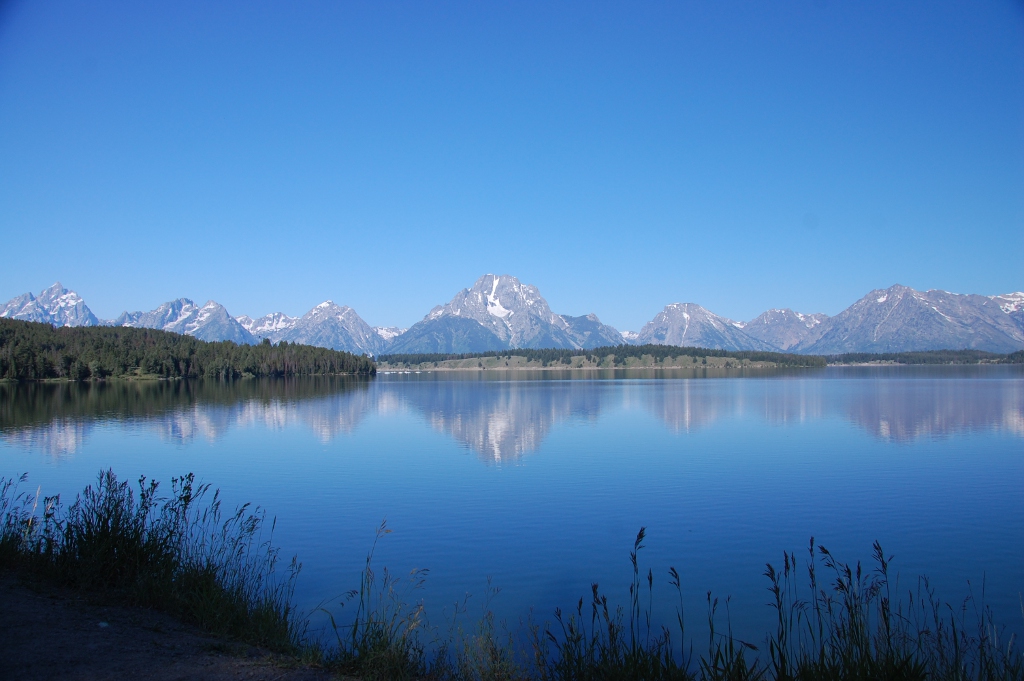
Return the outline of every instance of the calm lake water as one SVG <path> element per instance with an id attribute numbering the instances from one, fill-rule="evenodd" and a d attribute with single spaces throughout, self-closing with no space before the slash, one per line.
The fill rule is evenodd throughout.
<path id="1" fill-rule="evenodd" d="M 655 616 L 666 621 L 673 617 L 666 571 L 675 566 L 685 579 L 686 617 L 694 635 L 703 631 L 706 591 L 729 597 L 734 631 L 757 642 L 772 624 L 764 565 L 780 562 L 783 549 L 804 555 L 811 535 L 844 561 L 868 560 L 876 538 L 893 555 L 905 591 L 926 573 L 942 598 L 956 604 L 974 589 L 1011 630 L 1024 631 L 1020 594 L 1024 589 L 1024 374 L 1018 367 L 886 368 L 873 367 L 720 375 L 685 372 L 391 374 L 367 380 L 240 381 L 232 384 L 167 382 L 16 386 L 0 384 L 0 476 L 28 473 L 31 490 L 72 495 L 109 467 L 124 479 L 144 475 L 163 481 L 189 471 L 222 490 L 231 504 L 253 500 L 277 518 L 276 543 L 303 562 L 296 598 L 306 608 L 358 586 L 358 574 L 382 518 L 393 531 L 377 546 L 376 563 L 399 573 L 429 567 L 426 585 L 416 593 L 437 625 L 469 593 L 469 616 L 481 613 L 489 581 L 501 589 L 490 605 L 513 625 L 533 607 L 536 620 L 550 620 L 555 606 L 569 610 L 596 580 L 614 603 L 628 602 L 629 551 L 641 525 L 649 530 L 641 565 L 655 572 L 655 594 L 667 597 Z"/>

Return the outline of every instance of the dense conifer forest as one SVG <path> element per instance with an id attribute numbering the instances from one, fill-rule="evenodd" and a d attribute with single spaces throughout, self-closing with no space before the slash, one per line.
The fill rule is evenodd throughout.
<path id="1" fill-rule="evenodd" d="M 825 366 L 825 358 L 816 356 L 756 351 L 733 351 L 664 345 L 620 345 L 587 349 L 513 349 L 474 353 L 450 354 L 401 354 L 381 355 L 377 360 L 391 364 L 406 364 L 413 365 L 432 362 L 490 357 L 523 357 L 531 361 L 539 361 L 549 365 L 558 363 L 569 364 L 572 357 L 584 356 L 592 360 L 613 356 L 613 364 L 618 365 L 628 358 L 651 356 L 660 361 L 681 356 L 698 357 L 717 357 L 758 362 L 773 362 L 779 366 L 794 367 L 810 367 Z"/>
<path id="2" fill-rule="evenodd" d="M 230 341 L 206 342 L 190 336 L 150 329 L 119 327 L 54 327 L 47 324 L 0 319 L 0 379 L 19 380 L 63 379 L 76 381 L 115 377 L 204 378 L 274 377 L 308 375 L 356 374 L 373 375 L 377 367 L 370 358 L 324 348 L 282 342 L 278 344 L 239 345 Z"/>

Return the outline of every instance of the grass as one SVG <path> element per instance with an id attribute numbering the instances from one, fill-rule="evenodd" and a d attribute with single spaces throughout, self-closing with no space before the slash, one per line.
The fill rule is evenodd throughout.
<path id="1" fill-rule="evenodd" d="M 416 595 L 427 575 L 421 570 L 402 577 L 373 566 L 374 549 L 389 530 L 382 523 L 366 559 L 359 586 L 342 599 L 342 610 L 353 614 L 340 623 L 330 609 L 328 633 L 314 636 L 291 602 L 299 565 L 294 561 L 279 573 L 279 553 L 272 543 L 273 526 L 259 509 L 244 505 L 224 515 L 219 494 L 188 475 L 172 480 L 170 495 L 162 498 L 158 484 L 141 478 L 136 489 L 106 470 L 69 505 L 22 490 L 26 479 L 0 480 L 0 566 L 40 579 L 169 611 L 212 632 L 284 652 L 339 674 L 366 679 L 597 681 L 614 679 L 802 681 L 811 679 L 884 680 L 1024 680 L 1024 658 L 994 621 L 991 610 L 972 594 L 957 606 L 941 603 L 924 577 L 905 592 L 890 571 L 891 559 L 876 542 L 871 568 L 843 563 L 811 539 L 803 566 L 791 552 L 765 570 L 777 624 L 757 645 L 732 636 L 728 605 L 707 593 L 708 646 L 698 656 L 686 634 L 682 595 L 688 587 L 673 567 L 668 572 L 669 597 L 677 604 L 674 626 L 656 628 L 650 620 L 656 598 L 663 599 L 652 570 L 642 570 L 640 557 L 647 534 L 641 528 L 630 554 L 632 578 L 626 606 L 614 607 L 596 585 L 568 611 L 555 610 L 553 623 L 529 623 L 513 632 L 496 619 L 488 604 L 497 590 L 489 587 L 480 619 L 470 623 L 465 605 L 457 609 L 446 632 L 431 625 Z"/>
<path id="2" fill-rule="evenodd" d="M 196 484 L 191 474 L 172 480 L 170 497 L 161 497 L 158 483 L 139 479 L 137 491 L 106 470 L 68 506 L 57 496 L 43 498 L 20 490 L 26 476 L 16 480 L 0 479 L 0 565 L 37 579 L 68 587 L 106 594 L 131 604 L 166 610 L 209 631 L 280 651 L 291 651 L 301 632 L 290 597 L 299 566 L 294 561 L 284 575 L 277 574 L 278 551 L 272 544 L 273 523 L 268 526 L 261 510 L 244 505 L 225 517 L 218 491 L 211 493 L 209 485 Z"/>

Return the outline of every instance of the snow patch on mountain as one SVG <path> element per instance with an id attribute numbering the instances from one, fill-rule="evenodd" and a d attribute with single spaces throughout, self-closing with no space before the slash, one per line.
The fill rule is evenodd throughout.
<path id="1" fill-rule="evenodd" d="M 521 283 L 515 276 L 487 274 L 478 279 L 473 286 L 457 293 L 447 304 L 435 307 L 418 323 L 397 339 L 388 352 L 468 352 L 486 349 L 522 348 L 588 348 L 622 343 L 617 331 L 601 322 L 595 315 L 572 316 L 555 314 L 535 286 Z"/>
<path id="2" fill-rule="evenodd" d="M 495 277 L 493 281 L 491 292 L 487 294 L 487 310 L 489 314 L 504 319 L 511 315 L 512 311 L 506 309 L 502 305 L 495 293 L 500 282 L 500 277 Z"/>
<path id="3" fill-rule="evenodd" d="M 641 344 L 658 344 L 732 350 L 775 350 L 773 346 L 749 335 L 735 325 L 733 320 L 717 315 L 694 303 L 674 303 L 668 305 L 640 330 L 637 341 Z"/>
<path id="4" fill-rule="evenodd" d="M 828 316 L 820 313 L 812 314 L 799 313 L 787 308 L 768 310 L 745 324 L 744 331 L 749 335 L 773 346 L 779 350 L 789 350 L 802 343 L 812 342 L 820 336 L 823 330 L 821 325 L 828 320 Z"/>
<path id="5" fill-rule="evenodd" d="M 62 286 L 59 281 L 44 290 L 36 297 L 31 293 L 26 293 L 12 299 L 0 307 L 0 317 L 51 324 L 55 326 L 97 326 L 100 322 L 77 293 Z"/>
<path id="6" fill-rule="evenodd" d="M 392 326 L 390 327 L 371 327 L 385 342 L 389 342 L 406 332 L 409 329 Z"/>
<path id="7" fill-rule="evenodd" d="M 977 349 L 995 352 L 1011 352 L 1024 346 L 1024 326 L 1001 306 L 1014 302 L 996 297 L 952 293 L 940 290 L 918 291 L 898 284 L 885 289 L 873 291 L 825 323 L 821 335 L 817 340 L 801 343 L 795 350 L 817 354 L 836 354 L 848 352 L 899 352 L 944 349 Z"/>
<path id="8" fill-rule="evenodd" d="M 201 307 L 188 298 L 181 298 L 162 304 L 150 312 L 125 312 L 109 324 L 120 326 L 139 328 L 149 328 L 193 336 L 201 340 L 213 342 L 229 340 L 241 344 L 251 344 L 255 342 L 255 338 L 245 327 L 229 314 L 224 306 L 212 300 L 208 301 Z"/>
<path id="9" fill-rule="evenodd" d="M 278 336 L 294 326 L 299 319 L 280 312 L 275 312 L 256 319 L 243 315 L 236 318 L 239 323 L 256 338 L 268 338 L 275 341 Z"/>
<path id="10" fill-rule="evenodd" d="M 1024 310 L 1024 292 L 1013 292 L 1015 293 L 1004 294 L 995 296 L 991 296 L 991 299 L 997 302 L 1004 313 L 1011 314 L 1019 311 Z"/>
<path id="11" fill-rule="evenodd" d="M 330 348 L 360 354 L 376 355 L 382 351 L 385 345 L 384 339 L 371 327 L 351 307 L 338 305 L 330 299 L 317 305 L 287 328 L 275 333 L 270 339 L 275 342 L 284 341 Z"/>

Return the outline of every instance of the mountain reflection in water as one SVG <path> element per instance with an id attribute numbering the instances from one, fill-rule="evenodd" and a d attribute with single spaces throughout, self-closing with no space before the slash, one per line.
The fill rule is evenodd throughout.
<path id="1" fill-rule="evenodd" d="M 324 442 L 352 432 L 369 415 L 411 411 L 488 462 L 512 462 L 538 449 L 555 425 L 571 420 L 595 421 L 605 412 L 639 407 L 656 417 L 672 432 L 682 436 L 730 419 L 760 420 L 777 426 L 840 417 L 882 440 L 898 442 L 977 431 L 997 431 L 1024 438 L 1024 374 L 1013 368 L 1000 367 L 833 369 L 708 379 L 696 372 L 673 379 L 646 378 L 619 380 L 596 380 L 549 373 L 541 376 L 464 375 L 434 374 L 379 377 L 375 379 L 338 378 L 221 382 L 115 382 L 88 384 L 0 384 L 0 440 L 67 458 L 79 450 L 94 428 L 106 424 L 147 430 L 170 442 L 219 441 L 230 429 L 258 426 L 271 429 L 307 428 Z"/>

